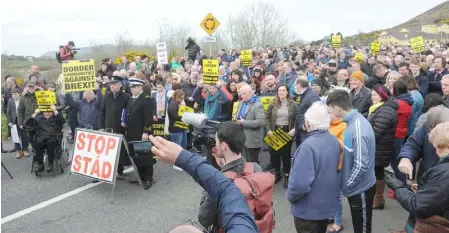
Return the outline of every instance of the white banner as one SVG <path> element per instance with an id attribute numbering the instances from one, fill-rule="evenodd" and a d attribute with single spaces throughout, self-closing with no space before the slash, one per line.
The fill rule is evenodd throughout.
<path id="1" fill-rule="evenodd" d="M 157 56 L 158 64 L 168 64 L 168 50 L 166 44 L 166 42 L 159 42 L 161 43 L 157 43 L 156 50 L 157 48 Z"/>

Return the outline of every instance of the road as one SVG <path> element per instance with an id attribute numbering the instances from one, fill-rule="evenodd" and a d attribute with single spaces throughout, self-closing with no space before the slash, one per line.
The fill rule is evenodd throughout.
<path id="1" fill-rule="evenodd" d="M 111 196 L 112 185 L 102 183 L 92 184 L 89 179 L 73 175 L 69 190 L 68 185 L 69 176 L 67 172 L 63 174 L 57 173 L 40 177 L 30 174 L 31 164 L 31 158 L 15 159 L 15 154 L 2 154 L 1 160 L 11 173 L 14 179 L 10 179 L 6 172 L 2 169 L 1 176 L 1 204 L 2 232 L 41 233 L 63 232 L 80 233 L 115 232 L 133 232 L 158 233 L 167 232 L 187 220 L 196 219 L 201 195 L 202 188 L 189 176 L 184 172 L 176 170 L 167 164 L 157 163 L 155 167 L 154 185 L 150 190 L 144 190 L 136 185 L 130 184 L 124 180 L 118 180 L 114 197 Z M 407 214 L 396 201 L 387 199 L 386 209 L 374 211 L 373 220 L 373 232 L 378 233 L 388 232 L 388 228 L 399 229 L 403 227 Z M 274 202 L 276 213 L 276 233 L 295 232 L 289 204 L 286 200 L 281 181 L 275 188 Z M 353 233 L 348 201 L 344 198 L 343 218 L 346 233 Z M 268 153 L 264 152 L 260 154 L 262 163 L 268 162 Z M 11 148 L 11 143 L 3 140 L 5 148 Z M 50 199 L 52 204 L 47 205 Z"/>

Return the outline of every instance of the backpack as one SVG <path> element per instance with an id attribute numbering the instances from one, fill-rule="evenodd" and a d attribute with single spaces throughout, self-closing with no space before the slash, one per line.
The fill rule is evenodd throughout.
<path id="1" fill-rule="evenodd" d="M 235 185 L 240 189 L 242 194 L 245 196 L 250 209 L 255 218 L 259 233 L 272 233 L 275 225 L 275 215 L 273 205 L 274 181 L 275 179 L 273 174 L 269 172 L 254 172 L 254 165 L 251 163 L 245 163 L 245 167 L 241 176 L 239 176 L 234 172 L 229 171 L 223 173 L 229 178 L 234 181 Z M 223 233 L 225 232 L 221 224 L 221 219 L 218 219 L 219 233 Z"/>
<path id="2" fill-rule="evenodd" d="M 57 52 L 56 53 L 56 58 L 59 63 L 62 63 L 62 60 L 60 54 L 60 50 L 64 47 L 63 46 L 59 46 L 59 51 Z"/>

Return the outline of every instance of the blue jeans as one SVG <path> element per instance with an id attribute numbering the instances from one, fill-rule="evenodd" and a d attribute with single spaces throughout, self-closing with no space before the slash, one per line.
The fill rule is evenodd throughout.
<path id="1" fill-rule="evenodd" d="M 172 133 L 170 134 L 171 138 L 171 141 L 179 145 L 184 149 L 186 149 L 187 143 L 187 134 L 184 130 L 184 132 L 176 133 Z"/>
<path id="2" fill-rule="evenodd" d="M 21 150 L 21 146 L 20 143 L 14 143 L 14 148 L 17 152 L 17 150 Z"/>
<path id="3" fill-rule="evenodd" d="M 342 226 L 342 209 L 341 194 L 340 187 L 341 179 L 340 181 L 341 175 L 339 170 L 337 173 L 337 190 L 336 197 L 337 201 L 336 202 L 335 209 L 334 224 L 340 226 Z"/>
<path id="4" fill-rule="evenodd" d="M 405 183 L 406 181 L 406 179 L 405 174 L 399 171 L 398 166 L 399 161 L 397 159 L 400 153 L 400 151 L 404 142 L 404 139 L 396 138 L 394 138 L 395 146 L 395 152 L 394 156 L 392 156 L 390 164 L 395 173 L 395 176 L 400 180 Z"/>

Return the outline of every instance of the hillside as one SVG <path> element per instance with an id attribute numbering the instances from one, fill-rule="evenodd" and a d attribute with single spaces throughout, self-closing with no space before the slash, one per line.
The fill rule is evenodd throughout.
<path id="1" fill-rule="evenodd" d="M 449 1 L 447 1 L 437 6 L 417 16 L 402 24 L 396 26 L 393 28 L 401 28 L 408 27 L 419 26 L 427 24 L 436 24 L 443 20 L 449 19 Z"/>

